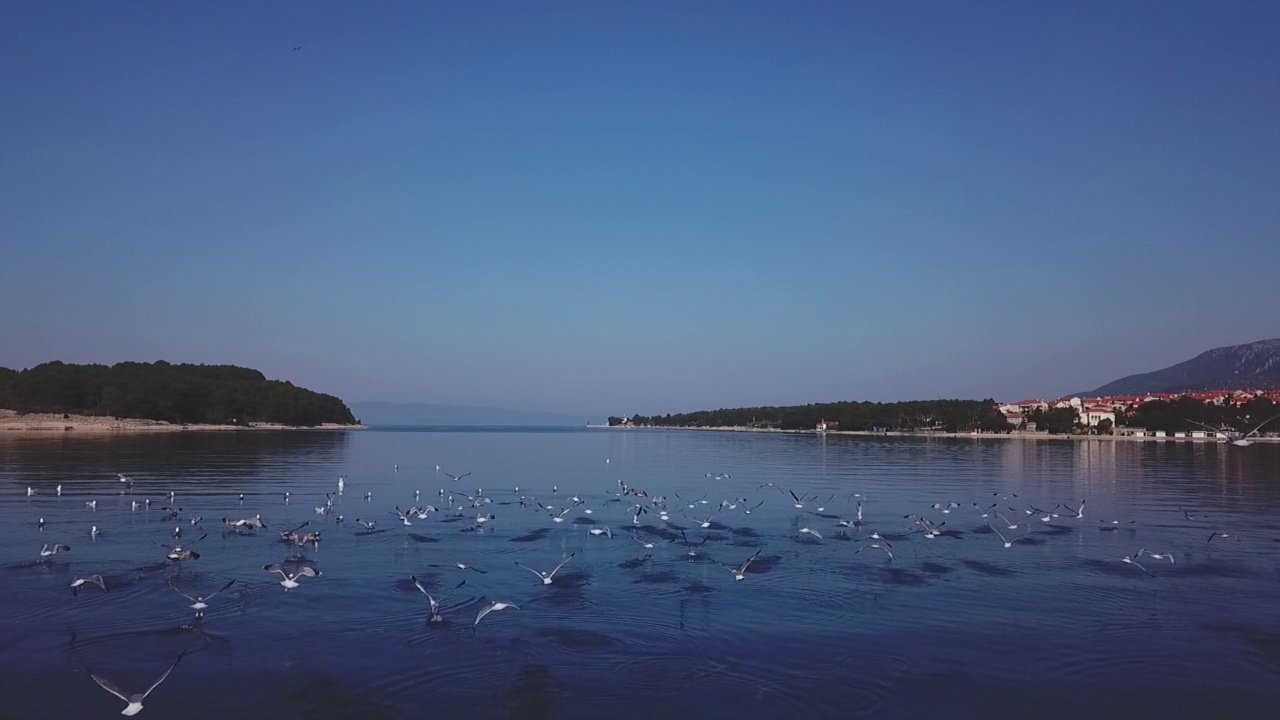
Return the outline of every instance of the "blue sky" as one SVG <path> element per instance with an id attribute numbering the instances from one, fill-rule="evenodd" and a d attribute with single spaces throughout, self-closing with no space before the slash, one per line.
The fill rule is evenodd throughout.
<path id="1" fill-rule="evenodd" d="M 296 2 L 3 3 L 0 13 L 0 366 L 25 367 L 51 359 L 108 363 L 128 359 L 236 363 L 349 399 L 440 402 L 586 413 L 662 413 L 714 407 L 827 401 L 1042 395 L 1087 389 L 1130 373 L 1160 368 L 1211 347 L 1280 336 L 1275 274 L 1280 262 L 1280 5 L 1269 3 L 947 3 L 551 2 L 346 3 Z"/>

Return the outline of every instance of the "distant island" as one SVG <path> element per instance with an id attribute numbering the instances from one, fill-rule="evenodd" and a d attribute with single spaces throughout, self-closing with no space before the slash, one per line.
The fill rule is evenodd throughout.
<path id="1" fill-rule="evenodd" d="M 42 422 L 83 417 L 82 423 L 98 427 L 124 427 L 120 421 L 132 421 L 139 427 L 203 425 L 233 427 L 276 426 L 285 427 L 360 426 L 342 399 L 296 386 L 287 381 L 269 380 L 260 371 L 229 365 L 214 365 L 125 362 L 110 366 L 93 364 L 81 365 L 54 361 L 19 371 L 0 367 L 0 417 L 13 426 L 29 417 L 33 428 L 42 429 Z"/>
<path id="2" fill-rule="evenodd" d="M 977 400 L 937 400 L 892 402 L 838 402 L 790 406 L 723 409 L 659 416 L 608 417 L 609 426 L 686 427 L 730 427 L 785 430 L 878 431 L 937 430 L 947 432 L 1009 432 L 1011 427 L 993 399 Z"/>

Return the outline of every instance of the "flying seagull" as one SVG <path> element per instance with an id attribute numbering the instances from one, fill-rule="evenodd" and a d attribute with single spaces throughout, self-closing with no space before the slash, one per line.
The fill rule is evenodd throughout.
<path id="1" fill-rule="evenodd" d="M 1276 419 L 1280 419 L 1280 415 L 1275 415 L 1268 418 L 1255 426 L 1247 432 L 1242 433 L 1238 431 L 1225 431 L 1220 428 L 1215 428 L 1205 424 L 1192 420 L 1186 419 L 1187 421 L 1205 428 L 1216 433 L 1225 435 L 1229 442 L 1233 445 L 1241 447 L 1245 447 L 1254 444 L 1255 441 L 1249 438 L 1258 433 L 1262 428 Z"/>
<path id="2" fill-rule="evenodd" d="M 563 560 L 554 568 L 549 572 L 545 573 L 535 570 L 516 561 L 516 565 L 529 571 L 538 576 L 544 585 L 551 585 L 555 574 L 560 569 L 576 555 L 576 552 L 571 554 Z"/>
<path id="3" fill-rule="evenodd" d="M 429 622 L 439 622 L 443 621 L 443 617 L 439 614 L 439 607 L 440 603 L 467 583 L 465 579 L 459 583 L 452 589 L 437 599 L 432 596 L 422 584 L 416 576 L 411 576 L 412 583 L 428 598 L 430 606 L 430 615 Z"/>
<path id="4" fill-rule="evenodd" d="M 485 606 L 479 611 L 473 624 L 473 628 L 478 625 L 483 618 L 491 612 L 498 611 L 510 608 L 519 610 L 519 606 L 509 602 L 499 601 L 493 601 Z"/>
<path id="5" fill-rule="evenodd" d="M 128 694 L 113 683 L 90 672 L 92 679 L 105 690 L 126 702 L 127 706 L 120 714 L 130 716 L 138 714 L 143 708 L 143 702 L 155 688 L 165 681 L 172 671 L 185 656 L 184 651 L 163 674 L 142 693 Z"/>
<path id="6" fill-rule="evenodd" d="M 203 617 L 204 611 L 208 606 L 206 601 L 232 586 L 237 581 L 233 578 L 220 588 L 207 596 L 199 596 L 193 597 L 180 590 L 173 583 L 171 579 L 168 583 L 169 587 L 193 603 L 190 607 L 195 610 L 197 617 Z"/>
<path id="7" fill-rule="evenodd" d="M 286 591 L 299 587 L 298 578 L 303 576 L 310 577 L 319 577 L 321 573 L 308 566 L 302 566 L 292 573 L 288 573 L 283 567 L 277 564 L 268 564 L 263 566 L 263 570 L 267 571 L 280 573 L 284 579 L 280 584 L 284 587 Z"/>
<path id="8" fill-rule="evenodd" d="M 733 574 L 736 581 L 741 581 L 745 579 L 745 573 L 748 567 L 760 554 L 762 550 L 758 549 L 755 553 L 748 558 L 739 568 L 735 568 L 722 564 L 722 566 Z"/>
<path id="9" fill-rule="evenodd" d="M 87 584 L 94 584 L 100 587 L 101 589 L 106 590 L 105 582 L 100 574 L 94 574 L 84 578 L 76 578 L 69 586 L 74 590 L 75 590 Z"/>

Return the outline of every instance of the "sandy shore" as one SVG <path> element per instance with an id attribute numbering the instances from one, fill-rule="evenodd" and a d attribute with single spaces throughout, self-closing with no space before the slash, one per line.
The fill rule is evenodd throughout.
<path id="1" fill-rule="evenodd" d="M 87 432 L 91 433 L 124 432 L 225 431 L 266 430 L 341 430 L 364 429 L 363 425 L 323 424 L 315 427 L 293 426 L 270 423 L 253 423 L 248 426 L 200 424 L 179 424 L 143 419 L 120 419 L 109 417 L 51 414 L 20 414 L 14 411 L 0 409 L 0 432 Z"/>
<path id="2" fill-rule="evenodd" d="M 1194 438 L 1190 437 L 1167 437 L 1119 435 L 1087 435 L 1053 434 L 1033 432 L 989 433 L 965 432 L 959 433 L 937 432 L 916 432 L 826 431 L 825 435 L 852 436 L 938 438 L 966 438 L 984 440 L 1083 441 L 1087 440 L 1129 442 L 1187 442 L 1216 443 L 1221 441 L 1213 437 Z M 625 430 L 670 430 L 726 432 L 746 432 L 815 435 L 820 434 L 815 430 L 788 430 L 734 426 L 698 427 L 616 426 L 598 425 L 587 425 L 592 429 Z M 1255 437 L 1251 440 L 1262 443 L 1280 443 L 1280 437 Z"/>

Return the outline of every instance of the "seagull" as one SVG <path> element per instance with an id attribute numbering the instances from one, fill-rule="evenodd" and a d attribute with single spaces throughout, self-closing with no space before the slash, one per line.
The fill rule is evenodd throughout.
<path id="1" fill-rule="evenodd" d="M 1083 511 L 1086 503 L 1086 499 L 1082 499 L 1079 506 L 1075 512 L 1074 519 L 1079 519 L 1083 518 Z M 1064 505 L 1063 507 L 1065 507 L 1069 510 L 1070 508 Z"/>
<path id="2" fill-rule="evenodd" d="M 396 506 L 394 511 L 387 511 L 391 514 L 395 515 L 399 518 L 403 525 L 408 526 L 412 524 L 409 518 L 409 514 L 400 510 L 398 506 Z"/>
<path id="3" fill-rule="evenodd" d="M 565 558 L 554 568 L 549 572 L 545 573 L 535 570 L 516 561 L 516 565 L 531 572 L 540 578 L 543 585 L 552 585 L 553 578 L 557 571 L 573 558 L 576 554 L 576 551 Z M 488 611 L 482 611 L 480 617 L 482 617 Z M 497 610 L 503 608 L 493 608 Z M 480 620 L 478 616 L 477 622 Z"/>
<path id="4" fill-rule="evenodd" d="M 92 525 L 90 531 L 91 539 L 96 540 L 100 533 L 99 529 L 96 525 Z"/>
<path id="5" fill-rule="evenodd" d="M 42 516 L 38 521 L 37 526 L 38 524 L 38 528 L 42 530 L 45 525 L 45 520 Z"/>
<path id="6" fill-rule="evenodd" d="M 1231 431 L 1224 432 L 1221 428 L 1215 428 L 1193 420 L 1187 420 L 1187 421 L 1208 429 L 1216 433 L 1225 434 L 1230 443 L 1235 446 L 1244 447 L 1254 444 L 1255 441 L 1249 438 L 1256 434 L 1266 425 L 1277 419 L 1280 419 L 1280 415 L 1275 415 L 1263 421 L 1247 432 Z"/>
<path id="7" fill-rule="evenodd" d="M 749 565 L 759 556 L 763 549 L 758 549 L 755 553 L 748 558 L 739 568 L 735 568 L 722 564 L 722 566 L 733 574 L 736 581 L 741 581 L 745 579 L 745 573 Z"/>
<path id="8" fill-rule="evenodd" d="M 576 507 L 576 505 L 568 507 L 558 513 L 556 512 L 553 507 L 545 506 L 538 502 L 539 507 L 548 512 L 551 516 L 552 521 L 558 523 L 564 522 L 565 516 Z"/>
<path id="9" fill-rule="evenodd" d="M 311 524 L 309 520 L 290 530 L 280 533 L 280 537 L 282 541 L 298 544 L 301 537 L 297 531 Z"/>
<path id="10" fill-rule="evenodd" d="M 1123 523 L 1119 520 L 1101 520 L 1099 521 L 1105 525 L 1109 525 L 1111 527 L 1106 527 L 1100 528 L 1104 531 L 1113 531 L 1119 528 L 1117 527 Z M 1134 524 L 1136 520 L 1131 520 L 1124 524 Z"/>
<path id="11" fill-rule="evenodd" d="M 894 560 L 894 556 L 891 550 L 891 546 L 888 541 L 880 540 L 880 541 L 861 546 L 856 550 L 854 554 L 858 554 L 863 550 L 869 548 L 882 550 L 887 554 L 890 561 Z"/>
<path id="12" fill-rule="evenodd" d="M 1184 515 L 1185 519 L 1190 521 L 1201 520 L 1207 520 L 1208 516 L 1201 514 L 1194 514 L 1190 512 L 1179 506 L 1178 508 Z"/>
<path id="13" fill-rule="evenodd" d="M 914 523 L 920 527 L 926 538 L 934 538 L 942 534 L 940 528 L 947 523 L 935 524 L 926 517 L 915 515 L 907 515 L 906 518 L 914 518 Z"/>
<path id="14" fill-rule="evenodd" d="M 300 566 L 294 573 L 290 574 L 280 564 L 268 564 L 263 566 L 263 570 L 267 571 L 280 573 L 284 579 L 280 584 L 284 587 L 286 591 L 299 587 L 298 578 L 303 576 L 310 577 L 319 577 L 321 573 L 308 566 Z"/>
<path id="15" fill-rule="evenodd" d="M 1144 567 L 1135 561 L 1131 557 L 1128 556 L 1121 558 L 1121 562 L 1132 565 L 1143 571 L 1146 575 L 1153 577 L 1157 577 L 1149 571 Z"/>
<path id="16" fill-rule="evenodd" d="M 199 559 L 200 555 L 198 552 L 188 549 L 190 544 L 194 544 L 206 538 L 207 533 L 196 540 L 188 544 L 188 548 L 185 548 L 180 545 L 174 546 L 168 551 L 166 556 L 169 560 L 176 561 L 181 561 Z"/>
<path id="17" fill-rule="evenodd" d="M 89 501 L 85 502 L 85 506 L 92 510 L 96 510 L 96 506 L 97 500 L 92 500 L 94 501 Z"/>
<path id="18" fill-rule="evenodd" d="M 232 586 L 237 581 L 233 578 L 220 588 L 207 596 L 199 596 L 193 597 L 178 589 L 171 579 L 168 583 L 169 587 L 193 603 L 190 607 L 195 610 L 197 617 L 203 617 L 204 611 L 208 606 L 206 601 Z"/>
<path id="19" fill-rule="evenodd" d="M 454 481 L 457 481 L 468 476 L 472 474 L 470 471 L 459 475 L 455 475 L 446 471 L 442 473 L 449 477 Z"/>
<path id="20" fill-rule="evenodd" d="M 459 569 L 464 571 L 469 570 L 482 574 L 487 574 L 487 571 L 482 570 L 473 566 L 462 563 L 456 562 L 453 564 Z"/>
<path id="21" fill-rule="evenodd" d="M 519 606 L 509 602 L 499 601 L 493 601 L 484 607 L 479 611 L 473 624 L 473 628 L 478 625 L 483 618 L 491 612 L 498 611 L 510 608 L 515 609 L 520 609 Z"/>
<path id="22" fill-rule="evenodd" d="M 1022 539 L 1025 535 L 1014 538 L 1012 540 L 1007 538 L 987 522 L 987 527 L 991 529 L 1002 541 L 1006 549 L 1012 547 L 1013 542 Z"/>
<path id="23" fill-rule="evenodd" d="M 707 542 L 708 537 L 704 536 L 699 543 L 695 544 L 691 543 L 687 537 L 683 529 L 681 529 L 681 536 L 687 549 L 687 555 L 691 558 L 697 556 L 697 549 Z"/>
<path id="24" fill-rule="evenodd" d="M 443 621 L 443 617 L 439 614 L 439 607 L 440 603 L 467 583 L 465 579 L 458 583 L 454 588 L 437 599 L 432 596 L 422 584 L 416 576 L 411 576 L 412 583 L 428 598 L 430 606 L 430 615 L 429 622 L 439 622 Z"/>
<path id="25" fill-rule="evenodd" d="M 27 497 L 31 497 L 36 495 L 37 491 L 33 488 L 29 486 L 27 488 Z"/>
<path id="26" fill-rule="evenodd" d="M 47 557 L 58 554 L 60 552 L 68 552 L 72 549 L 64 544 L 45 544 L 40 552 L 40 557 Z"/>
<path id="27" fill-rule="evenodd" d="M 117 473 L 117 478 L 118 476 L 120 482 L 127 483 L 131 483 L 132 479 L 126 475 L 121 473 Z"/>
<path id="28" fill-rule="evenodd" d="M 77 578 L 69 585 L 73 590 L 81 587 L 87 584 L 94 584 L 100 587 L 101 589 L 106 590 L 105 582 L 100 574 L 96 574 L 83 578 Z"/>
<path id="29" fill-rule="evenodd" d="M 1176 566 L 1176 560 L 1172 552 L 1162 553 L 1155 553 L 1148 551 L 1144 548 L 1136 552 L 1133 557 L 1141 558 L 1144 554 L 1145 555 L 1157 560 L 1167 560 L 1172 564 Z"/>
<path id="30" fill-rule="evenodd" d="M 491 514 L 479 514 L 476 518 L 477 524 L 483 524 L 489 521 L 496 519 L 495 515 Z"/>
<path id="31" fill-rule="evenodd" d="M 718 480 L 728 479 L 732 476 L 728 473 L 719 473 L 713 474 L 709 472 L 704 475 L 705 478 L 712 478 Z"/>
<path id="32" fill-rule="evenodd" d="M 1006 529 L 1013 530 L 1018 528 L 1021 523 L 1014 523 L 1002 514 L 996 511 L 995 516 L 1000 519 L 1006 524 Z"/>
<path id="33" fill-rule="evenodd" d="M 1228 532 L 1214 531 L 1211 534 L 1205 544 L 1211 543 L 1215 538 L 1230 539 L 1234 539 L 1238 542 L 1240 542 L 1240 537 L 1236 534 Z"/>
<path id="34" fill-rule="evenodd" d="M 686 503 L 689 509 L 694 509 L 698 503 L 705 499 L 706 495 L 705 493 L 700 499 L 694 501 L 690 501 L 684 498 L 677 493 L 673 493 L 677 498 Z"/>
<path id="35" fill-rule="evenodd" d="M 338 494 L 343 494 L 345 487 L 345 480 L 346 476 L 344 475 L 338 478 L 337 486 L 337 490 Z M 243 496 L 240 497 L 243 498 Z"/>
<path id="36" fill-rule="evenodd" d="M 356 522 L 362 526 L 368 531 L 373 530 L 376 526 L 376 521 L 365 521 L 361 519 L 357 518 Z"/>
<path id="37" fill-rule="evenodd" d="M 700 528 L 705 529 L 710 528 L 714 519 L 718 513 L 710 516 L 704 520 L 698 521 Z M 692 518 L 690 518 L 686 515 L 685 517 L 692 520 Z"/>
<path id="38" fill-rule="evenodd" d="M 789 490 L 787 491 L 794 500 L 793 507 L 797 509 L 801 509 L 804 507 L 803 503 L 802 498 L 796 495 L 793 491 Z"/>
<path id="39" fill-rule="evenodd" d="M 246 528 L 257 529 L 264 529 L 268 526 L 261 520 L 260 514 L 252 518 L 232 520 L 225 517 L 222 520 L 226 526 L 238 529 Z"/>
<path id="40" fill-rule="evenodd" d="M 62 485 L 60 484 L 59 483 L 56 487 L 55 491 L 57 496 L 61 496 L 62 494 Z"/>
<path id="41" fill-rule="evenodd" d="M 749 515 L 753 512 L 752 511 L 758 508 L 765 503 L 763 500 L 758 503 L 750 508 L 744 508 L 743 513 Z"/>
<path id="42" fill-rule="evenodd" d="M 613 538 L 613 534 L 611 530 L 608 526 L 602 526 L 600 527 L 593 527 L 588 532 L 589 536 L 599 536 L 603 535 L 611 539 Z"/>
<path id="43" fill-rule="evenodd" d="M 931 506 L 933 509 L 940 510 L 945 514 L 949 514 L 952 510 L 960 507 L 960 504 L 955 502 L 950 502 L 945 504 L 941 503 L 935 503 Z"/>
<path id="44" fill-rule="evenodd" d="M 998 503 L 994 503 L 985 509 L 985 510 L 975 502 L 973 504 L 974 508 L 979 510 L 982 518 L 986 518 L 990 516 L 992 512 L 998 505 Z"/>
<path id="45" fill-rule="evenodd" d="M 632 535 L 632 539 L 646 549 L 654 549 L 657 545 L 653 542 L 640 540 L 633 531 Z M 668 544 L 674 542 L 675 538 L 672 538 L 664 542 Z"/>
<path id="46" fill-rule="evenodd" d="M 818 539 L 822 539 L 822 535 L 817 531 L 811 529 L 807 527 L 803 527 L 798 530 L 798 534 L 810 534 Z"/>
<path id="47" fill-rule="evenodd" d="M 128 694 L 109 681 L 90 672 L 91 677 L 99 686 L 127 703 L 126 708 L 121 711 L 121 715 L 132 716 L 138 714 L 143 708 L 143 702 L 155 688 L 160 686 L 187 653 L 183 652 L 163 674 L 142 693 Z"/>

